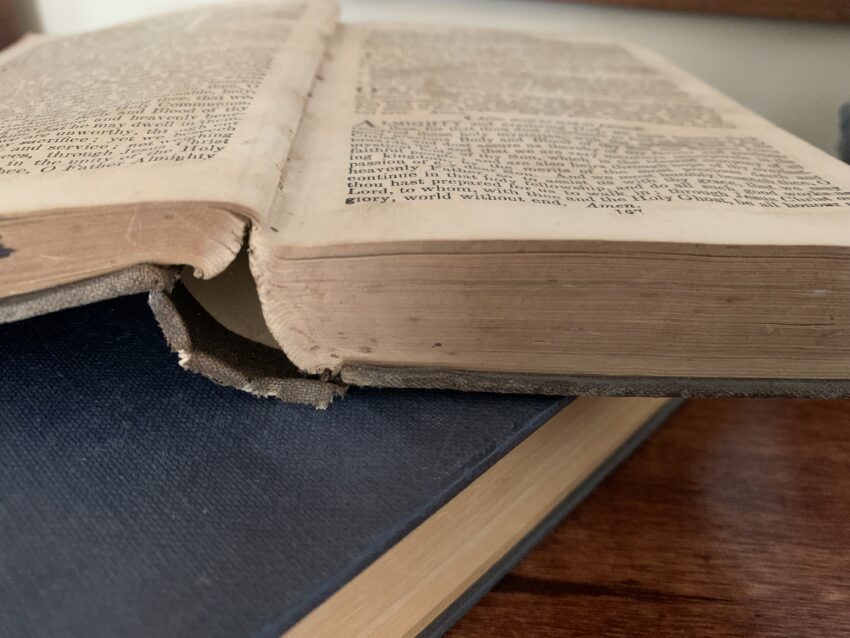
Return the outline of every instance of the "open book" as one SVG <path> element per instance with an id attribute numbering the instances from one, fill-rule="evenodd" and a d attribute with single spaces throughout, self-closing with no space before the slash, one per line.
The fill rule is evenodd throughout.
<path id="1" fill-rule="evenodd" d="M 0 56 L 4 94 L 0 117 L 0 318 L 7 321 L 121 293 L 152 288 L 152 304 L 184 366 L 257 393 L 324 404 L 348 383 L 554 393 L 674 395 L 683 394 L 850 395 L 850 168 L 744 109 L 650 52 L 618 42 L 472 29 L 375 24 L 337 25 L 334 5 L 316 2 L 250 2 L 200 9 L 77 36 L 25 40 Z"/>

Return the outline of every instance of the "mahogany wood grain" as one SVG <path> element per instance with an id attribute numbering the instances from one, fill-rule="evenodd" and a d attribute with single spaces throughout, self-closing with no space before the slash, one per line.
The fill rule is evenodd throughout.
<path id="1" fill-rule="evenodd" d="M 635 8 L 645 8 L 740 16 L 751 16 L 834 22 L 850 22 L 850 3 L 846 0 L 577 0 L 581 3 L 625 6 Z"/>
<path id="2" fill-rule="evenodd" d="M 850 401 L 756 400 L 691 400 L 614 473 L 446 636 L 453 638 L 580 636 L 790 636 L 850 636 Z"/>
<path id="3" fill-rule="evenodd" d="M 15 15 L 12 0 L 0 0 L 0 50 L 15 41 L 20 36 L 19 27 Z"/>

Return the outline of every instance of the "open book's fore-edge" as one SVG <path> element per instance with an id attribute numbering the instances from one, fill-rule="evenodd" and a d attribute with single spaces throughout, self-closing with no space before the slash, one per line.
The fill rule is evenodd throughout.
<path id="1" fill-rule="evenodd" d="M 800 397 L 830 399 L 850 397 L 850 383 L 842 380 L 662 377 L 658 376 L 607 376 L 524 374 L 389 366 L 349 365 L 343 367 L 338 378 L 325 378 L 305 375 L 280 351 L 239 336 L 217 323 L 180 284 L 178 269 L 149 265 L 143 265 L 63 286 L 0 300 L 0 324 L 123 295 L 148 292 L 150 305 L 170 347 L 176 353 L 183 368 L 200 374 L 218 383 L 262 396 L 325 408 L 336 398 L 344 396 L 349 384 L 374 387 L 412 388 L 552 395 L 694 397 Z"/>

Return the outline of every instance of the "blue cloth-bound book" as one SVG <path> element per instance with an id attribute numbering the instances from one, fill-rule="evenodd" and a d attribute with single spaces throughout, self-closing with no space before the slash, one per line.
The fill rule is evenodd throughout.
<path id="1" fill-rule="evenodd" d="M 414 391 L 354 391 L 325 411 L 250 396 L 181 370 L 165 345 L 142 297 L 127 297 L 1 326 L 0 438 L 0 636 L 279 636 L 504 456 L 570 401 L 562 398 Z M 430 634 L 438 634 L 512 563 L 506 558 L 429 627 Z"/>

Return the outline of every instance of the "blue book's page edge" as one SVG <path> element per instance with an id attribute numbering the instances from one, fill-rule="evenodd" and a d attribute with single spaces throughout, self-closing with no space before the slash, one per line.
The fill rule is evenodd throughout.
<path id="1" fill-rule="evenodd" d="M 506 575 L 546 536 L 574 509 L 621 463 L 629 456 L 663 423 L 684 403 L 684 399 L 676 399 L 670 401 L 642 426 L 559 505 L 554 509 L 529 533 L 419 634 L 417 638 L 439 638 L 456 623 Z"/>

